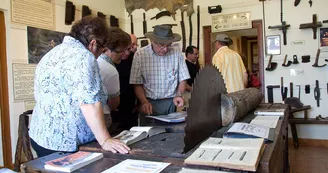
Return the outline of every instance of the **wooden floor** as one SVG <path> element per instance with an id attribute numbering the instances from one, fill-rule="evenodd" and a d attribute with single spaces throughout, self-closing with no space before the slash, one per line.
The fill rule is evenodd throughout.
<path id="1" fill-rule="evenodd" d="M 297 149 L 296 149 L 291 145 L 289 145 L 289 151 L 290 169 L 290 173 L 328 173 L 328 147 L 303 146 L 301 146 Z"/>

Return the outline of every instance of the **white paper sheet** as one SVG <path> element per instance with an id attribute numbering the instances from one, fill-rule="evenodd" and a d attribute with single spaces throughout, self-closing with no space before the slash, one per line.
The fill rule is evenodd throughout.
<path id="1" fill-rule="evenodd" d="M 140 160 L 136 160 L 128 159 L 124 161 L 102 172 L 103 173 L 146 173 L 144 172 L 151 173 L 158 173 L 160 172 L 167 167 L 171 163 L 160 162 L 146 161 Z"/>

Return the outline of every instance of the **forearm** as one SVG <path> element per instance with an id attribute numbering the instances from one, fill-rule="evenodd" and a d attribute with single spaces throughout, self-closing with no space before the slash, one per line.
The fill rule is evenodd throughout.
<path id="1" fill-rule="evenodd" d="M 192 89 L 192 87 L 186 83 L 186 89 L 187 91 L 191 91 Z"/>
<path id="2" fill-rule="evenodd" d="M 112 111 L 113 110 L 117 110 L 117 109 L 120 104 L 120 96 L 115 96 L 117 97 L 114 97 L 108 100 L 108 103 Z"/>
<path id="3" fill-rule="evenodd" d="M 80 107 L 88 125 L 95 136 L 97 141 L 101 146 L 105 141 L 105 140 L 111 137 L 106 127 L 103 111 L 101 102 L 98 102 L 94 104 L 84 104 L 80 106 Z"/>
<path id="4" fill-rule="evenodd" d="M 181 81 L 178 86 L 177 94 L 178 93 L 184 94 L 183 93 L 185 92 L 187 83 L 185 82 L 187 81 Z"/>
<path id="5" fill-rule="evenodd" d="M 248 84 L 248 75 L 245 71 L 244 76 L 244 84 L 246 88 Z"/>
<path id="6" fill-rule="evenodd" d="M 148 101 L 145 95 L 145 92 L 143 86 L 140 84 L 136 85 L 134 85 L 134 89 L 136 96 L 139 100 L 141 103 L 142 104 L 147 103 Z"/>

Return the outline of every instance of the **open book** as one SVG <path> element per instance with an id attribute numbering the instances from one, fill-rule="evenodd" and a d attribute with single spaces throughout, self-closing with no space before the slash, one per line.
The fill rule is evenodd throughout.
<path id="1" fill-rule="evenodd" d="M 58 171 L 65 172 L 72 172 L 95 161 L 100 159 L 103 158 L 103 154 L 101 153 L 86 152 L 82 151 L 78 151 L 78 152 L 56 159 L 52 160 L 46 162 L 44 167 L 48 170 Z"/>
<path id="2" fill-rule="evenodd" d="M 274 128 L 271 128 L 264 126 L 254 124 L 244 123 L 239 122 L 233 124 L 228 131 L 223 134 L 223 138 L 264 138 L 265 140 L 272 141 L 274 140 Z"/>
<path id="3" fill-rule="evenodd" d="M 186 164 L 201 165 L 209 166 L 222 167 L 232 169 L 250 171 L 256 171 L 260 158 L 264 150 L 264 141 L 262 138 L 254 139 L 233 139 L 213 138 L 211 137 L 201 144 L 185 161 Z"/>
<path id="4" fill-rule="evenodd" d="M 134 126 L 136 127 L 133 127 L 129 130 L 125 130 L 113 138 L 118 139 L 124 143 L 128 145 L 132 144 L 148 137 L 150 137 L 157 134 L 164 133 L 166 132 L 165 128 L 159 127 L 152 127 L 146 126 L 140 127 Z"/>
<path id="5" fill-rule="evenodd" d="M 187 112 L 183 111 L 179 112 L 175 112 L 167 115 L 151 116 L 146 116 L 147 118 L 151 118 L 162 121 L 166 122 L 175 123 L 184 122 L 185 120 L 186 115 L 187 117 Z"/>
<path id="6" fill-rule="evenodd" d="M 279 120 L 279 116 L 257 116 L 249 123 L 251 124 L 264 126 L 270 128 L 276 128 L 277 125 Z"/>

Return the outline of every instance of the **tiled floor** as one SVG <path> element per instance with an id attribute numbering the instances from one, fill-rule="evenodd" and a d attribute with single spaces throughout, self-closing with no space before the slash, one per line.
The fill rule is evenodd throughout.
<path id="1" fill-rule="evenodd" d="M 301 146 L 297 149 L 296 149 L 291 145 L 289 145 L 290 171 L 292 173 L 328 173 L 328 148 L 326 147 Z"/>

